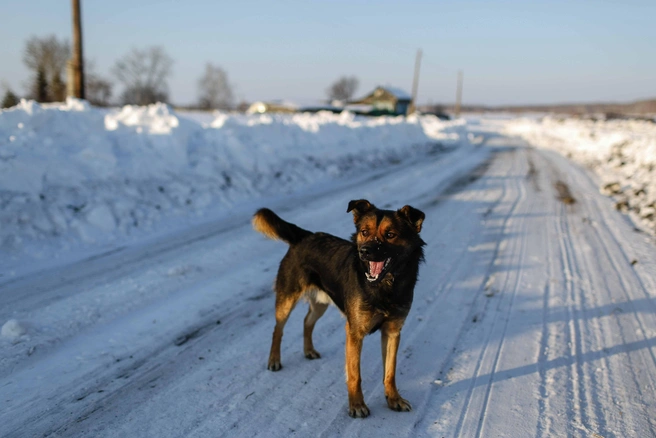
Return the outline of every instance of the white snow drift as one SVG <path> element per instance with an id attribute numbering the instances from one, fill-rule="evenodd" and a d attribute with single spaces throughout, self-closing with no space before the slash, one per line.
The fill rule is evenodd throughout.
<path id="1" fill-rule="evenodd" d="M 217 113 L 213 123 L 203 125 L 188 117 L 181 117 L 167 105 L 157 104 L 146 107 L 129 106 L 113 110 L 93 108 L 83 101 L 70 99 L 64 104 L 40 105 L 32 101 L 23 101 L 16 107 L 0 112 L 0 257 L 17 260 L 27 254 L 44 258 L 60 253 L 62 249 L 115 241 L 152 228 L 166 217 L 201 217 L 210 211 L 227 210 L 236 202 L 282 191 L 293 191 L 304 185 L 355 173 L 359 170 L 386 165 L 431 152 L 440 147 L 457 144 L 463 132 L 464 122 L 443 122 L 434 117 L 408 118 L 366 118 L 347 113 L 336 115 L 329 113 L 285 115 L 260 115 L 248 116 Z"/>

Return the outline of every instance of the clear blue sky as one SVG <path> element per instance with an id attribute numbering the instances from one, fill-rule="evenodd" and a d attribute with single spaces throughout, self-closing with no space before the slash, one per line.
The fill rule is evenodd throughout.
<path id="1" fill-rule="evenodd" d="M 82 0 L 85 58 L 95 61 L 98 72 L 109 77 L 112 64 L 133 47 L 163 46 L 176 63 L 169 84 L 172 101 L 181 105 L 196 100 L 196 84 L 207 61 L 221 66 L 227 71 L 238 98 L 250 101 L 279 98 L 304 100 L 324 98 L 327 86 L 341 75 L 356 75 L 360 80 L 359 95 L 379 84 L 398 86 L 410 92 L 416 49 L 423 49 L 418 102 L 453 102 L 458 69 L 463 69 L 465 80 L 463 99 L 466 103 L 507 104 L 602 101 L 627 101 L 656 97 L 656 0 L 484 1 L 212 1 Z M 21 61 L 26 38 L 53 34 L 71 40 L 70 1 L 36 0 L 14 1 L 0 0 L 0 79 L 22 94 L 28 73 Z"/>

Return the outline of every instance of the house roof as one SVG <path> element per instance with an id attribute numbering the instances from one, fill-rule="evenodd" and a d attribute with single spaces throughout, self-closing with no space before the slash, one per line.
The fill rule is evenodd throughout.
<path id="1" fill-rule="evenodd" d="M 397 99 L 402 100 L 411 100 L 412 98 L 409 94 L 402 89 L 400 88 L 388 86 L 382 86 L 377 88 L 381 88 L 385 90 L 396 97 Z"/>
<path id="2" fill-rule="evenodd" d="M 403 90 L 399 88 L 395 87 L 387 86 L 378 86 L 371 92 L 361 99 L 350 102 L 350 103 L 355 104 L 371 104 L 375 101 L 380 100 L 386 100 L 393 99 L 398 102 L 399 101 L 411 101 L 411 96 Z"/>

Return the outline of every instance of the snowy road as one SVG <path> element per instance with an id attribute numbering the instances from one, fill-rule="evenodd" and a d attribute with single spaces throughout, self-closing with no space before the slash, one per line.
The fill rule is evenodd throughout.
<path id="1" fill-rule="evenodd" d="M 315 343 L 323 358 L 309 362 L 302 355 L 302 307 L 292 313 L 283 342 L 283 370 L 275 374 L 265 369 L 273 323 L 273 277 L 286 245 L 267 240 L 250 229 L 249 217 L 258 205 L 245 205 L 233 216 L 67 266 L 0 283 L 0 322 L 13 318 L 35 323 L 33 339 L 7 346 L 0 362 L 0 437 L 53 436 L 281 436 L 404 436 L 521 437 L 525 436 L 638 437 L 656 436 L 656 248 L 652 239 L 639 232 L 602 197 L 588 174 L 553 152 L 534 149 L 517 140 L 487 134 L 485 143 L 367 175 L 353 181 L 277 199 L 266 204 L 286 219 L 307 228 L 347 236 L 352 232 L 351 217 L 345 213 L 349 199 L 367 198 L 380 207 L 397 208 L 409 203 L 427 213 L 421 237 L 428 243 L 413 306 L 403 330 L 396 384 L 415 409 L 409 413 L 390 412 L 384 400 L 378 333 L 365 340 L 362 361 L 363 392 L 373 415 L 364 421 L 348 418 L 344 368 L 344 328 L 340 313 L 332 308 L 316 326 Z"/>

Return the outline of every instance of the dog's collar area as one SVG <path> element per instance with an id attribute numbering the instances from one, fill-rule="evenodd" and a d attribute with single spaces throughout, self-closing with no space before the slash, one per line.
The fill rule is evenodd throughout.
<path id="1" fill-rule="evenodd" d="M 387 258 L 386 260 L 378 262 L 370 261 L 367 262 L 368 272 L 365 272 L 366 277 L 369 282 L 373 282 L 379 279 L 386 270 L 391 262 L 391 258 Z"/>

